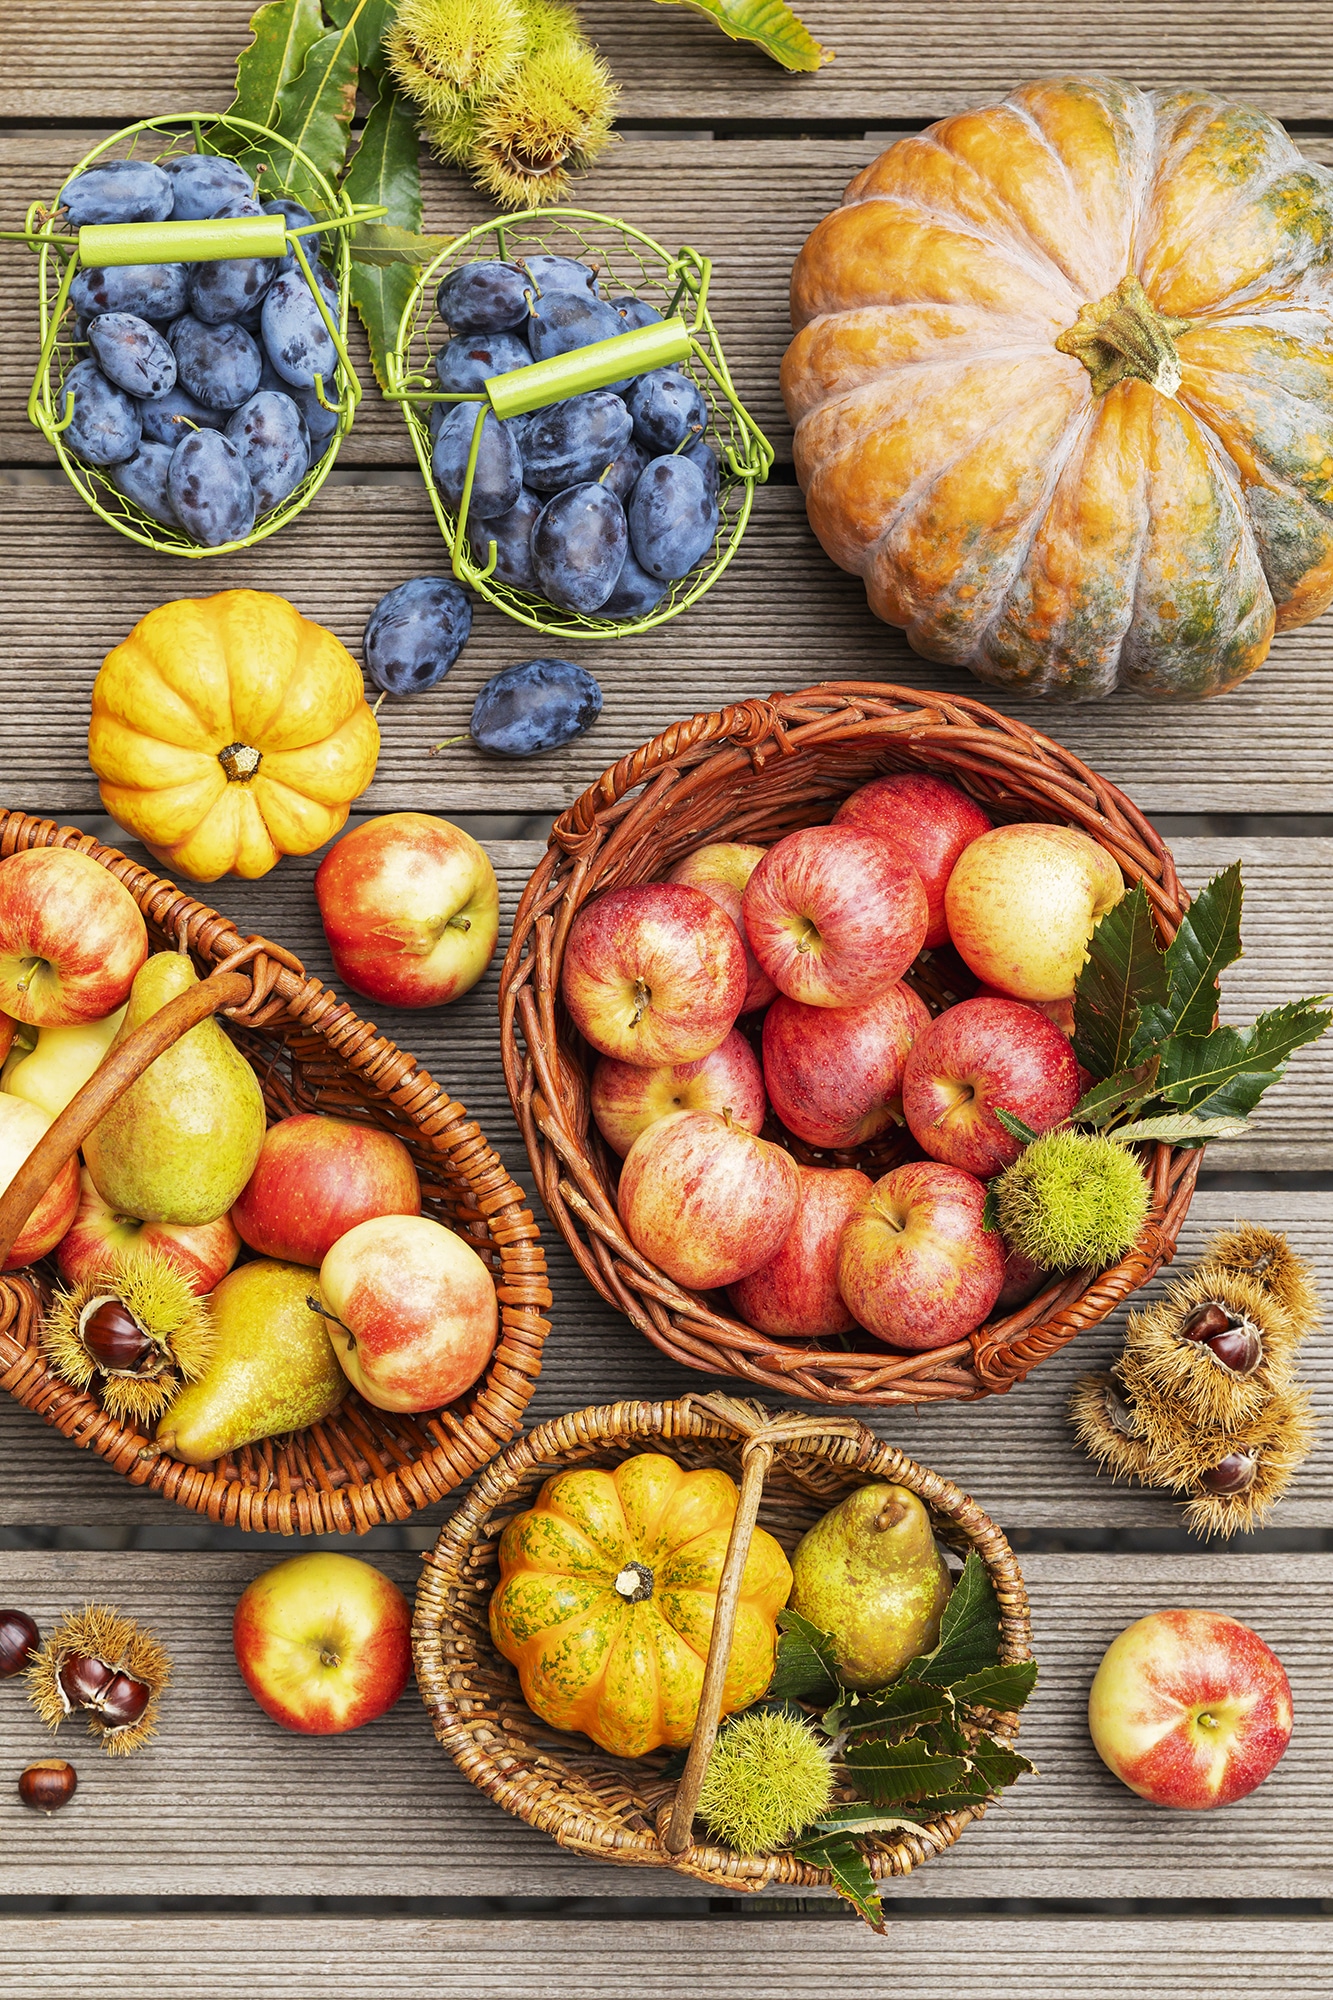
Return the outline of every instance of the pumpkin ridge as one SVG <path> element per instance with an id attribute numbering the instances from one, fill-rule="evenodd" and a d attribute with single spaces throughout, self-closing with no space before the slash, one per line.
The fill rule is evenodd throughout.
<path id="1" fill-rule="evenodd" d="M 1054 291 L 1056 287 L 1036 266 L 1039 260 L 1046 263 L 1059 287 L 1077 297 L 1077 290 L 1056 264 L 1037 249 L 1031 258 L 1016 253 L 1020 247 L 1007 242 L 957 214 L 948 212 L 918 199 L 893 193 L 867 195 L 845 205 L 856 207 L 887 206 L 901 211 L 905 217 L 918 216 L 931 226 L 985 246 L 1022 276 L 1030 279 L 1044 291 Z"/>

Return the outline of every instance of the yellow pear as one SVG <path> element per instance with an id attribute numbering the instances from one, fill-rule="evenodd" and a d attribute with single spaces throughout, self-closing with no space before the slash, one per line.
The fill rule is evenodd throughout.
<path id="1" fill-rule="evenodd" d="M 852 1689 L 869 1690 L 885 1686 L 913 1658 L 938 1644 L 941 1616 L 951 1588 L 948 1570 L 934 1540 L 929 1515 L 919 1499 L 907 1489 L 878 1481 L 855 1490 L 805 1533 L 792 1558 L 793 1586 L 788 1606 L 833 1636 L 842 1680 Z"/>
<path id="2" fill-rule="evenodd" d="M 229 1210 L 254 1170 L 266 1128 L 264 1101 L 255 1073 L 215 1019 L 201 1022 L 158 1058 L 101 1119 L 84 1144 L 84 1159 L 98 1193 L 115 1210 L 144 1221 L 186 1225 L 210 1223 Z M 173 952 L 152 955 L 136 975 L 113 1049 L 174 998 L 199 982 L 189 958 Z"/>

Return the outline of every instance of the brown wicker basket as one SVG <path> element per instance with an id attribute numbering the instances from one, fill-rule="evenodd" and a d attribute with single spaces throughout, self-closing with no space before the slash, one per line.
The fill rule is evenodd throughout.
<path id="1" fill-rule="evenodd" d="M 501 978 L 502 1048 L 507 1084 L 545 1206 L 592 1284 L 664 1352 L 684 1365 L 815 1401 L 878 1406 L 979 1397 L 1005 1391 L 1082 1330 L 1098 1323 L 1172 1257 L 1198 1174 L 1201 1152 L 1158 1145 L 1142 1149 L 1153 1205 L 1139 1240 L 1122 1261 L 1104 1272 L 1066 1274 L 1018 1310 L 939 1350 L 899 1355 L 865 1335 L 855 1352 L 835 1342 L 804 1345 L 763 1335 L 731 1316 L 712 1298 L 679 1287 L 635 1249 L 620 1224 L 614 1195 L 620 1163 L 601 1142 L 589 1110 L 590 1054 L 558 999 L 563 954 L 572 921 L 583 904 L 607 888 L 660 878 L 686 853 L 709 839 L 769 843 L 798 828 L 828 820 L 841 799 L 879 773 L 918 769 L 942 774 L 976 797 L 997 821 L 1042 820 L 1081 827 L 1114 854 L 1130 884 L 1143 880 L 1163 943 L 1170 941 L 1186 904 L 1169 851 L 1129 798 L 1053 741 L 979 703 L 880 684 L 826 683 L 797 694 L 753 700 L 684 721 L 619 761 L 554 822 L 548 849 L 521 899 Z M 908 975 L 934 1009 L 970 994 L 976 983 L 963 967 L 936 960 Z M 884 1173 L 895 1163 L 892 1148 L 822 1155 L 795 1144 L 778 1129 L 768 1131 L 802 1157 Z"/>
<path id="2" fill-rule="evenodd" d="M 846 1493 L 876 1479 L 908 1487 L 927 1505 L 938 1539 L 963 1555 L 975 1549 L 986 1565 L 1001 1611 L 1001 1657 L 1006 1663 L 1031 1658 L 1029 1608 L 1021 1572 L 1001 1530 L 957 1487 L 876 1438 L 854 1418 L 771 1417 L 761 1406 L 719 1395 L 662 1403 L 629 1402 L 577 1412 L 543 1425 L 506 1448 L 484 1472 L 440 1534 L 418 1586 L 413 1631 L 415 1675 L 438 1739 L 471 1782 L 511 1813 L 544 1831 L 571 1852 L 622 1865 L 670 1867 L 727 1892 L 831 1885 L 828 1872 L 784 1851 L 751 1857 L 692 1839 L 693 1805 L 714 1738 L 735 1597 L 756 1518 L 790 1553 L 801 1534 Z M 498 1542 L 508 1519 L 529 1505 L 546 1477 L 575 1465 L 613 1466 L 638 1452 L 661 1449 L 688 1468 L 718 1465 L 740 1481 L 741 1492 L 721 1585 L 699 1717 L 686 1770 L 678 1783 L 664 1774 L 668 1753 L 623 1760 L 544 1724 L 524 1705 L 516 1674 L 489 1638 L 488 1605 L 498 1577 Z M 952 1845 L 987 1808 L 979 1805 L 924 1820 L 922 1833 L 875 1834 L 860 1843 L 877 1879 L 903 1875 Z M 1010 1742 L 1018 1736 L 1018 1717 L 999 1714 L 995 1731 Z"/>
<path id="3" fill-rule="evenodd" d="M 452 1491 L 518 1431 L 539 1369 L 550 1299 L 539 1232 L 522 1194 L 473 1120 L 418 1065 L 303 969 L 297 958 L 260 937 L 241 938 L 228 920 L 87 834 L 15 812 L 0 811 L 0 858 L 41 845 L 80 848 L 112 872 L 129 889 L 145 916 L 152 947 L 188 949 L 202 979 L 114 1052 L 51 1128 L 0 1201 L 0 1259 L 46 1187 L 109 1105 L 164 1048 L 206 1016 L 219 1011 L 260 1079 L 271 1122 L 295 1111 L 320 1111 L 380 1126 L 405 1141 L 422 1179 L 424 1211 L 458 1230 L 488 1263 L 496 1282 L 501 1318 L 500 1339 L 487 1370 L 467 1396 L 440 1412 L 409 1416 L 382 1411 L 352 1392 L 332 1418 L 288 1437 L 265 1440 L 200 1469 L 163 1454 L 144 1431 L 107 1415 L 95 1398 L 73 1388 L 46 1366 L 38 1334 L 48 1280 L 39 1268 L 0 1276 L 0 1385 L 80 1447 L 93 1450 L 130 1480 L 227 1526 L 281 1533 L 357 1533 L 407 1516 Z"/>

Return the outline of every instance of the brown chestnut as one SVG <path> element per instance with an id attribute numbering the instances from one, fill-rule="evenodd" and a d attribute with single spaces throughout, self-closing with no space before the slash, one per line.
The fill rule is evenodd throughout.
<path id="1" fill-rule="evenodd" d="M 120 1670 L 105 1685 L 96 1703 L 97 1710 L 111 1728 L 126 1727 L 138 1721 L 147 1707 L 152 1692 L 147 1685 Z"/>
<path id="2" fill-rule="evenodd" d="M 39 1647 L 40 1633 L 35 1621 L 27 1614 L 15 1608 L 0 1608 L 0 1678 L 12 1677 L 22 1671 Z"/>
<path id="3" fill-rule="evenodd" d="M 1243 1376 L 1253 1373 L 1259 1366 L 1263 1358 L 1262 1340 L 1257 1328 L 1247 1320 L 1241 1320 L 1235 1325 L 1208 1338 L 1204 1343 L 1216 1360 L 1233 1373 Z"/>
<path id="4" fill-rule="evenodd" d="M 1238 1450 L 1227 1455 L 1199 1476 L 1199 1483 L 1203 1491 L 1222 1496 L 1246 1492 L 1253 1484 L 1258 1472 L 1258 1458 L 1253 1452 Z"/>
<path id="5" fill-rule="evenodd" d="M 138 1321 L 122 1302 L 114 1298 L 93 1301 L 80 1320 L 80 1337 L 90 1356 L 102 1369 L 124 1373 L 137 1371 L 150 1354 L 151 1345 Z"/>
<path id="6" fill-rule="evenodd" d="M 77 1785 L 77 1773 L 71 1764 L 58 1758 L 31 1763 L 18 1777 L 19 1797 L 26 1806 L 49 1815 L 66 1805 L 73 1798 Z"/>
<path id="7" fill-rule="evenodd" d="M 90 1656 L 72 1654 L 60 1663 L 57 1674 L 58 1683 L 62 1694 L 72 1710 L 88 1709 L 99 1706 L 104 1689 L 114 1679 L 114 1670 L 101 1660 Z"/>
<path id="8" fill-rule="evenodd" d="M 1232 1314 L 1217 1301 L 1210 1300 L 1202 1303 L 1191 1311 L 1182 1322 L 1179 1329 L 1180 1337 L 1186 1340 L 1201 1342 L 1230 1330 L 1234 1323 Z"/>

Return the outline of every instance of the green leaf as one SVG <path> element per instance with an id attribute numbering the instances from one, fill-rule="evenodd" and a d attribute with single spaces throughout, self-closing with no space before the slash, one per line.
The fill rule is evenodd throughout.
<path id="1" fill-rule="evenodd" d="M 831 1636 L 791 1609 L 778 1613 L 779 1635 L 774 1673 L 765 1696 L 770 1702 L 790 1698 L 826 1701 L 840 1693 L 835 1646 Z"/>
<path id="2" fill-rule="evenodd" d="M 1093 1086 L 1077 1104 L 1071 1116 L 1071 1121 L 1105 1129 L 1118 1114 L 1130 1108 L 1137 1109 L 1152 1095 L 1160 1064 L 1160 1053 L 1154 1053 L 1135 1066 L 1123 1069 Z"/>
<path id="3" fill-rule="evenodd" d="M 359 64 L 362 69 L 378 71 L 383 67 L 382 39 L 396 12 L 397 0 L 366 0 L 355 24 Z M 351 18 L 357 15 L 357 0 L 325 0 L 325 10 L 332 25 L 339 28 L 346 26 Z"/>
<path id="4" fill-rule="evenodd" d="M 1006 1131 L 1025 1146 L 1031 1144 L 1038 1136 L 1037 1132 L 1015 1114 L 995 1104 L 992 1108 L 997 1119 Z"/>
<path id="5" fill-rule="evenodd" d="M 1261 1014 L 1249 1028 L 1222 1027 L 1200 1036 L 1185 1036 L 1173 1039 L 1164 1052 L 1160 1083 L 1161 1093 L 1170 1103 L 1198 1108 L 1233 1080 L 1248 1074 L 1271 1073 L 1274 1080 L 1281 1074 L 1287 1058 L 1298 1047 L 1320 1037 L 1333 1019 L 1333 1013 L 1319 1010 L 1327 995 L 1299 1001 Z"/>
<path id="6" fill-rule="evenodd" d="M 863 1854 L 850 1837 L 826 1836 L 803 1842 L 791 1850 L 801 1858 L 830 1870 L 834 1887 L 838 1894 L 850 1902 L 871 1929 L 882 1935 L 886 1928 L 882 1907 L 869 1866 Z"/>
<path id="7" fill-rule="evenodd" d="M 955 1701 L 1005 1712 L 1020 1709 L 1028 1699 L 1037 1680 L 1038 1670 L 1036 1660 L 1028 1660 L 1010 1663 L 1000 1663 L 963 1677 L 953 1683 L 950 1690 Z"/>
<path id="8" fill-rule="evenodd" d="M 411 230 L 380 223 L 363 223 L 351 232 L 351 250 L 353 258 L 370 265 L 391 268 L 395 266 L 422 267 L 446 249 L 454 239 L 446 236 L 422 235 Z"/>
<path id="9" fill-rule="evenodd" d="M 874 1806 L 857 1803 L 834 1808 L 826 1815 L 810 1823 L 804 1838 L 809 1839 L 811 1833 L 840 1831 L 861 1834 L 902 1830 L 919 1833 L 924 1829 L 917 1820 L 883 1812 Z"/>
<path id="10" fill-rule="evenodd" d="M 1204 1144 L 1214 1140 L 1228 1140 L 1243 1136 L 1250 1128 L 1248 1120 L 1240 1116 L 1203 1117 L 1191 1110 L 1183 1110 L 1133 1122 L 1117 1129 L 1114 1136 L 1117 1141 L 1128 1144 L 1152 1141 L 1178 1145 Z M 1275 1081 L 1275 1076 L 1263 1078 L 1264 1083 Z"/>
<path id="11" fill-rule="evenodd" d="M 940 1641 L 933 1652 L 910 1662 L 901 1676 L 945 1689 L 959 1679 L 997 1664 L 1000 1628 L 999 1611 L 985 1565 L 975 1551 L 971 1552 L 945 1606 L 940 1627 Z"/>
<path id="12" fill-rule="evenodd" d="M 995 1180 L 987 1184 L 982 1214 L 982 1228 L 988 1233 L 997 1233 L 1000 1228 L 998 1197 L 998 1190 Z"/>
<path id="13" fill-rule="evenodd" d="M 895 1743 L 867 1742 L 848 1745 L 844 1760 L 858 1787 L 876 1805 L 886 1805 L 950 1791 L 965 1778 L 969 1762 L 964 1756 L 935 1754 L 917 1737 Z"/>
<path id="14" fill-rule="evenodd" d="M 1035 1766 L 1024 1756 L 1009 1746 L 986 1737 L 973 1747 L 971 1761 L 974 1771 L 989 1785 L 992 1792 L 998 1792 L 1014 1782 L 1018 1776 L 1035 1773 Z"/>
<path id="15" fill-rule="evenodd" d="M 393 224 L 413 233 L 418 230 L 423 216 L 416 122 L 385 78 L 380 80 L 375 104 L 367 120 L 359 146 L 343 180 L 343 193 L 358 204 L 383 204 Z M 417 282 L 418 268 L 399 264 L 379 268 L 356 260 L 351 267 L 351 295 L 366 332 L 375 377 L 381 388 L 387 388 L 386 356 L 396 346 L 399 323 Z"/>
<path id="16" fill-rule="evenodd" d="M 731 39 L 752 42 L 787 70 L 812 73 L 834 59 L 833 51 L 822 48 L 783 0 L 683 0 L 709 17 Z M 661 0 L 661 4 L 672 4 L 674 0 Z"/>
<path id="17" fill-rule="evenodd" d="M 1206 1035 L 1211 1029 L 1218 1009 L 1220 972 L 1243 954 L 1240 930 L 1243 892 L 1239 860 L 1211 880 L 1193 901 L 1165 955 L 1168 989 L 1169 1030 L 1174 1033 Z"/>
<path id="18" fill-rule="evenodd" d="M 278 125 L 282 94 L 300 73 L 308 53 L 325 32 L 320 0 L 271 0 L 252 16 L 249 24 L 255 38 L 238 56 L 236 71 L 236 95 L 228 109 L 232 113 L 274 130 Z M 238 152 L 245 148 L 239 135 L 217 134 L 219 145 Z"/>
<path id="19" fill-rule="evenodd" d="M 881 1693 L 849 1697 L 826 1711 L 821 1725 L 830 1736 L 845 1730 L 856 1733 L 867 1730 L 886 1728 L 905 1729 L 939 1721 L 945 1713 L 946 1698 L 940 1691 L 915 1681 L 900 1681 Z"/>
<path id="20" fill-rule="evenodd" d="M 988 1803 L 994 1795 L 983 1779 L 962 1784 L 945 1793 L 913 1801 L 913 1810 L 924 1819 Z"/>
<path id="21" fill-rule="evenodd" d="M 277 128 L 282 136 L 301 149 L 329 182 L 337 183 L 346 155 L 350 123 L 355 106 L 358 70 L 355 12 L 343 25 L 324 35 L 310 49 L 298 77 L 284 85 L 279 95 Z M 317 186 L 307 169 L 283 149 L 273 148 L 272 181 L 295 199 L 317 210 L 321 202 Z"/>
<path id="22" fill-rule="evenodd" d="M 1075 1024 L 1074 1047 L 1079 1059 L 1095 1078 L 1109 1078 L 1130 1064 L 1139 1023 L 1141 1002 L 1167 1002 L 1168 991 L 1164 957 L 1159 949 L 1150 906 L 1141 882 L 1098 922 L 1089 941 L 1089 955 L 1077 978 L 1074 1002 Z"/>

